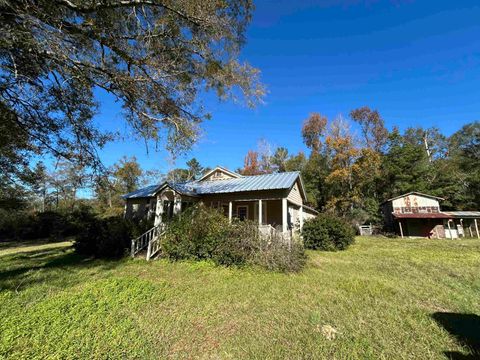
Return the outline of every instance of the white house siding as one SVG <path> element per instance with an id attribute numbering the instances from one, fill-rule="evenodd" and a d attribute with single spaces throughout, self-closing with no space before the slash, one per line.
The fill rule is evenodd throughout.
<path id="1" fill-rule="evenodd" d="M 225 172 L 220 169 L 219 169 L 213 172 L 202 180 L 203 181 L 212 181 L 230 179 L 235 177 Z"/>
<path id="2" fill-rule="evenodd" d="M 299 190 L 298 183 L 296 182 L 291 189 L 288 195 L 288 200 L 297 205 L 301 205 L 303 204 L 303 200 L 301 194 Z"/>
<path id="3" fill-rule="evenodd" d="M 439 208 L 439 203 L 437 199 L 422 196 L 414 194 L 412 194 L 393 200 L 392 203 L 395 212 L 395 208 L 418 207 L 435 207 Z"/>
<path id="4" fill-rule="evenodd" d="M 150 198 L 132 198 L 134 199 L 129 199 L 126 201 L 125 216 L 127 218 L 132 218 L 137 217 L 142 218 L 146 216 L 147 206 L 150 202 Z"/>

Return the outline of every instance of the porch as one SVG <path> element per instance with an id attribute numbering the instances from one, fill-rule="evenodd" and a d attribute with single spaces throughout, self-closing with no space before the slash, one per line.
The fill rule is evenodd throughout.
<path id="1" fill-rule="evenodd" d="M 202 203 L 206 206 L 220 210 L 231 222 L 233 219 L 248 220 L 258 223 L 260 228 L 264 228 L 270 226 L 279 232 L 286 234 L 294 231 L 298 231 L 302 228 L 305 217 L 303 206 L 294 203 L 285 198 L 245 199 L 240 198 L 234 199 L 196 199 L 189 196 L 185 196 L 172 191 L 166 191 L 158 195 L 156 201 L 152 201 L 150 205 L 150 211 L 148 216 L 155 216 L 155 226 L 160 225 L 173 216 L 182 212 L 189 207 L 198 202 Z"/>

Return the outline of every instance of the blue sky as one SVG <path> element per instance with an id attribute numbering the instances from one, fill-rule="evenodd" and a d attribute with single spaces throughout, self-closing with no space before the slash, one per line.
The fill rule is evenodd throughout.
<path id="1" fill-rule="evenodd" d="M 143 167 L 166 172 L 173 167 L 184 165 L 185 160 L 195 156 L 204 166 L 224 165 L 232 170 L 242 166 L 245 152 L 256 147 L 259 139 L 264 138 L 274 145 L 287 147 L 292 154 L 304 149 L 300 133 L 302 121 L 312 112 L 319 112 L 331 118 L 341 114 L 347 117 L 350 110 L 365 105 L 378 109 L 386 121 L 387 127 L 436 126 L 448 135 L 459 129 L 463 124 L 480 119 L 480 1 L 391 1 L 329 0 L 321 1 L 257 0 L 254 16 L 247 33 L 247 42 L 241 54 L 242 58 L 261 70 L 263 82 L 269 90 L 264 104 L 253 110 L 238 104 L 220 103 L 206 96 L 205 105 L 214 118 L 204 123 L 204 135 L 190 153 L 173 164 L 167 161 L 168 155 L 163 151 L 156 152 L 151 148 L 148 154 L 142 141 L 125 140 L 109 144 L 100 153 L 105 164 L 110 165 L 124 155 L 137 157 Z M 95 120 L 110 130 L 125 130 L 119 106 L 109 97 L 99 93 L 100 113 Z"/>

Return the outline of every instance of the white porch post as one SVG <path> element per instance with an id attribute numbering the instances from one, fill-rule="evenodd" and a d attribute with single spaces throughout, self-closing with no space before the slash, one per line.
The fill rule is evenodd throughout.
<path id="1" fill-rule="evenodd" d="M 260 200 L 262 199 L 258 200 L 258 221 L 259 225 L 262 225 L 263 221 L 262 216 L 262 200 Z"/>
<path id="2" fill-rule="evenodd" d="M 399 222 L 399 226 L 401 237 L 402 238 L 404 238 L 403 230 L 401 220 L 397 221 Z"/>
<path id="3" fill-rule="evenodd" d="M 447 222 L 448 229 L 449 231 L 450 239 L 454 240 L 453 239 L 453 235 L 451 231 L 450 223 L 450 219 L 448 219 Z"/>
<path id="4" fill-rule="evenodd" d="M 303 206 L 300 206 L 299 213 L 299 222 L 300 230 L 304 229 L 303 228 L 303 221 L 304 223 L 303 215 Z"/>
<path id="5" fill-rule="evenodd" d="M 477 235 L 477 239 L 478 237 L 480 240 L 480 235 L 478 225 L 477 220 L 475 217 L 474 222 Z"/>
<path id="6" fill-rule="evenodd" d="M 283 233 L 287 233 L 288 227 L 287 229 L 288 215 L 288 207 L 287 198 L 282 198 L 282 231 Z"/>
<path id="7" fill-rule="evenodd" d="M 229 222 L 233 221 L 232 220 L 233 214 L 233 205 L 232 201 L 229 201 L 228 214 Z"/>
<path id="8" fill-rule="evenodd" d="M 173 214 L 175 215 L 180 213 L 181 211 L 181 197 L 179 196 L 175 193 L 174 196 L 174 203 Z"/>
<path id="9" fill-rule="evenodd" d="M 157 226 L 161 224 L 162 223 L 163 209 L 163 200 L 161 200 L 161 195 L 157 196 L 155 211 L 154 227 L 155 226 Z"/>

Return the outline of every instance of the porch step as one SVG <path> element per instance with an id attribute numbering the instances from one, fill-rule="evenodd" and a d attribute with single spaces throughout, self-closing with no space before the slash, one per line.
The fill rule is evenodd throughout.
<path id="1" fill-rule="evenodd" d="M 147 260 L 146 259 L 147 253 L 147 249 L 144 249 L 135 254 L 134 258 L 137 259 Z M 160 256 L 160 252 L 158 252 L 158 253 L 151 257 L 150 260 L 155 260 L 159 258 Z"/>
<path id="2" fill-rule="evenodd" d="M 141 250 L 135 254 L 134 258 L 137 259 L 141 259 L 145 260 L 146 258 L 147 253 L 147 249 L 142 249 L 144 250 Z"/>

